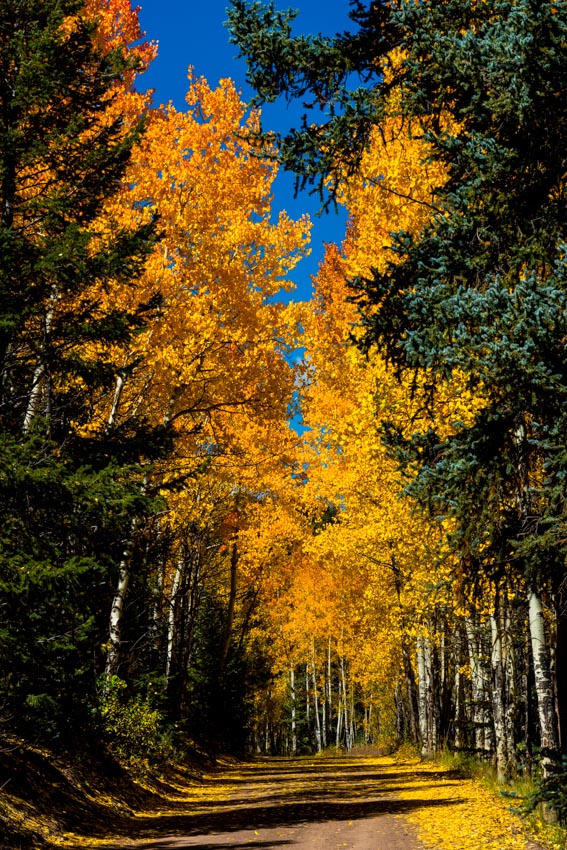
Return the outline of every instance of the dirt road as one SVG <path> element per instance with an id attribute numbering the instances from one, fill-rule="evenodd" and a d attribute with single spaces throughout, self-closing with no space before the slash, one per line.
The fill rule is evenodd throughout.
<path id="1" fill-rule="evenodd" d="M 295 760 L 273 759 L 268 762 L 237 768 L 208 781 L 201 800 L 195 802 L 192 814 L 160 813 L 159 828 L 162 838 L 125 843 L 119 846 L 147 850 L 180 850 L 186 848 L 243 850 L 249 848 L 308 850 L 423 850 L 414 829 L 405 819 L 405 814 L 417 807 L 440 805 L 438 801 L 421 799 L 403 800 L 398 797 L 401 791 L 399 774 L 369 765 L 367 761 L 347 759 Z"/>
<path id="2" fill-rule="evenodd" d="M 182 850 L 187 847 L 202 850 L 363 850 L 472 850 L 481 846 L 485 850 L 545 850 L 527 835 L 527 826 L 500 796 L 472 778 L 467 779 L 446 767 L 397 754 L 393 756 L 346 756 L 339 758 L 266 759 L 244 764 L 231 764 L 204 775 L 200 781 L 166 782 L 150 805 L 113 820 L 105 837 L 88 846 L 106 850 Z M 85 842 L 65 846 L 85 847 Z"/>

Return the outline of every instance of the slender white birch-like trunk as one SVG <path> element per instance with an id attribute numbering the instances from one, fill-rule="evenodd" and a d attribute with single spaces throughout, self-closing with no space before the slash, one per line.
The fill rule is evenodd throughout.
<path id="1" fill-rule="evenodd" d="M 470 618 L 466 618 L 465 623 L 469 660 L 471 671 L 472 705 L 475 749 L 480 753 L 489 753 L 491 745 L 491 736 L 489 730 L 489 720 L 486 705 L 486 686 L 482 658 L 482 648 L 477 626 Z"/>
<path id="2" fill-rule="evenodd" d="M 505 718 L 505 693 L 506 687 L 503 651 L 502 619 L 497 605 L 494 615 L 490 616 L 492 643 L 491 661 L 493 686 L 492 691 L 493 717 L 494 722 L 497 776 L 499 782 L 505 782 L 510 778 L 509 773 L 508 740 L 507 740 Z"/>
<path id="3" fill-rule="evenodd" d="M 119 374 L 116 379 L 113 401 L 107 423 L 107 430 L 110 430 L 116 422 L 124 384 L 124 378 Z"/>
<path id="4" fill-rule="evenodd" d="M 355 688 L 354 687 L 354 683 L 351 683 L 350 694 L 350 749 L 353 749 L 356 739 L 356 721 L 354 699 Z"/>
<path id="5" fill-rule="evenodd" d="M 340 672 L 341 676 L 340 683 L 340 687 L 341 697 L 339 701 L 343 706 L 344 733 L 345 735 L 345 745 L 348 752 L 352 749 L 352 737 L 351 720 L 350 716 L 346 677 L 344 657 L 341 654 L 340 659 Z"/>
<path id="6" fill-rule="evenodd" d="M 460 749 L 464 743 L 463 733 L 465 706 L 463 695 L 464 678 L 462 674 L 462 630 L 456 629 L 453 644 L 453 649 L 455 660 L 454 682 L 455 704 L 455 722 L 454 745 L 456 750 Z"/>
<path id="7" fill-rule="evenodd" d="M 112 602 L 109 623 L 109 639 L 105 670 L 105 692 L 107 689 L 110 677 L 117 673 L 119 661 L 121 638 L 121 627 L 125 600 L 130 578 L 130 564 L 134 546 L 137 519 L 133 518 L 131 525 L 130 533 L 125 545 L 119 568 L 118 581 L 114 597 Z"/>
<path id="8" fill-rule="evenodd" d="M 170 595 L 168 603 L 168 618 L 166 663 L 165 672 L 166 680 L 169 679 L 171 672 L 173 652 L 175 636 L 175 616 L 176 602 L 182 575 L 183 563 L 183 558 L 181 553 L 178 558 Z"/>
<path id="9" fill-rule="evenodd" d="M 343 704 L 341 699 L 338 700 L 337 709 L 336 736 L 335 745 L 337 750 L 339 749 L 341 740 L 342 728 L 342 720 Z"/>
<path id="10" fill-rule="evenodd" d="M 32 381 L 26 412 L 23 424 L 23 430 L 24 434 L 29 432 L 33 420 L 37 414 L 42 397 L 46 392 L 50 392 L 49 388 L 45 388 L 46 376 L 45 363 L 41 361 L 37 364 Z M 49 306 L 45 315 L 43 329 L 43 342 L 40 350 L 45 351 L 53 322 L 55 305 L 59 297 L 58 287 L 53 286 L 51 292 L 49 300 Z M 46 404 L 46 412 L 49 413 L 50 403 L 49 399 Z"/>
<path id="11" fill-rule="evenodd" d="M 433 693 L 431 667 L 431 651 L 430 642 L 427 637 L 417 637 L 418 695 L 419 720 L 422 745 L 422 755 L 429 757 L 434 755 L 436 747 L 436 720 L 433 702 Z"/>
<path id="12" fill-rule="evenodd" d="M 539 594 L 532 589 L 528 593 L 529 615 L 529 624 L 537 701 L 538 715 L 541 739 L 541 762 L 543 777 L 549 776 L 551 770 L 557 761 L 559 750 L 559 737 L 552 680 L 550 670 L 550 654 L 546 638 L 543 606 Z"/>
<path id="13" fill-rule="evenodd" d="M 332 702 L 332 683 L 331 646 L 331 637 L 328 638 L 327 653 L 327 675 L 326 679 L 327 691 L 328 720 L 329 738 L 331 734 Z"/>
<path id="14" fill-rule="evenodd" d="M 291 738 L 292 744 L 291 748 L 293 757 L 297 754 L 297 741 L 296 718 L 296 701 L 295 678 L 295 671 L 292 664 L 290 667 L 290 688 L 291 710 Z"/>
<path id="15" fill-rule="evenodd" d="M 428 755 L 428 734 L 427 711 L 427 683 L 426 664 L 424 642 L 424 638 L 418 636 L 417 641 L 417 662 L 418 684 L 418 715 L 421 741 L 422 743 L 422 755 Z"/>
<path id="16" fill-rule="evenodd" d="M 518 697 L 516 685 L 516 661 L 512 635 L 512 626 L 509 605 L 505 612 L 503 627 L 504 645 L 504 656 L 503 660 L 506 686 L 506 697 L 504 721 L 507 741 L 509 769 L 511 776 L 517 767 L 516 726 L 516 715 L 518 703 Z"/>
<path id="17" fill-rule="evenodd" d="M 313 695 L 315 726 L 315 730 L 316 748 L 319 753 L 322 751 L 322 741 L 321 726 L 319 712 L 319 707 L 318 690 L 316 672 L 315 645 L 315 640 L 313 637 L 312 642 L 312 673 Z"/>

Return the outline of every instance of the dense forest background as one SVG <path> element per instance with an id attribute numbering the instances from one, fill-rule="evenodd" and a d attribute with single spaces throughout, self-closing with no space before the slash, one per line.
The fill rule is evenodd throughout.
<path id="1" fill-rule="evenodd" d="M 229 79 L 212 90 L 204 79 L 190 78 L 185 111 L 155 106 L 136 80 L 155 54 L 127 0 L 29 0 L 0 4 L 0 490 L 4 518 L 0 535 L 0 701 L 3 734 L 65 748 L 90 736 L 124 760 L 166 759 L 187 747 L 287 755 L 409 739 L 428 756 L 447 746 L 493 760 L 502 781 L 519 772 L 540 771 L 545 792 L 562 812 L 562 758 L 567 752 L 565 557 L 567 369 L 566 161 L 567 3 L 518 0 L 353 3 L 353 31 L 332 38 L 291 36 L 292 14 L 233 0 L 229 33 L 246 60 L 258 102 L 243 104 Z M 296 171 L 299 186 L 347 208 L 350 222 L 342 245 L 328 245 L 309 303 L 289 301 L 295 263 L 308 248 L 310 220 L 271 215 L 271 186 L 280 166 Z M 262 128 L 258 107 L 279 97 L 300 98 L 309 114 L 304 125 L 280 140 Z"/>

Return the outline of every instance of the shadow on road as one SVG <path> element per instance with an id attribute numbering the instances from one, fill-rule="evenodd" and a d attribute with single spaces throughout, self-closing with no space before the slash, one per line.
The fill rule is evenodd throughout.
<path id="1" fill-rule="evenodd" d="M 218 782 L 220 799 L 199 803 L 199 810 L 192 814 L 187 803 L 178 803 L 179 813 L 174 810 L 159 816 L 139 816 L 113 825 L 114 836 L 136 837 L 141 843 L 135 843 L 138 850 L 181 848 L 180 837 L 202 836 L 203 841 L 198 844 L 200 850 L 218 850 L 226 845 L 236 850 L 250 843 L 239 843 L 242 836 L 234 834 L 250 830 L 275 829 L 332 821 L 354 821 L 386 815 L 404 815 L 416 809 L 453 805 L 463 801 L 454 797 L 450 802 L 425 799 L 402 800 L 391 795 L 402 791 L 408 779 L 408 774 L 369 769 L 368 763 L 358 766 L 336 759 L 313 765 L 302 761 L 262 763 L 252 766 L 239 766 L 235 771 L 206 782 L 210 789 Z M 278 841 L 267 844 L 254 840 L 254 847 L 276 847 L 290 842 Z M 222 844 L 221 834 L 232 833 L 237 843 Z M 230 797 L 226 796 L 226 782 L 234 790 Z M 422 777 L 430 784 L 433 775 L 429 772 Z M 418 768 L 411 775 L 412 779 L 419 778 L 420 772 Z M 117 842 L 113 848 L 125 847 Z"/>
<path id="2" fill-rule="evenodd" d="M 174 838 L 170 840 L 161 840 L 158 845 L 155 841 L 150 844 L 136 844 L 136 850 L 168 850 L 184 850 L 184 846 L 189 847 L 190 845 L 183 845 L 178 839 Z M 230 840 L 230 844 L 224 843 L 200 843 L 197 845 L 192 845 L 196 850 L 222 850 L 226 847 L 230 847 L 230 850 L 251 850 L 251 844 L 249 839 L 239 843 L 234 843 Z M 253 845 L 253 850 L 271 850 L 278 847 L 289 846 L 295 842 L 286 840 L 278 841 L 270 840 L 265 842 L 254 840 Z"/>

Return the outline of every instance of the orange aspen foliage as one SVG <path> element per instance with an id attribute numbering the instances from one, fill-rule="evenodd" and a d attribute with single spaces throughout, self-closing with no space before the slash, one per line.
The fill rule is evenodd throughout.
<path id="1" fill-rule="evenodd" d="M 298 468 L 304 470 L 303 487 L 295 480 L 285 498 L 291 523 L 295 522 L 295 541 L 290 552 L 279 555 L 279 583 L 266 603 L 281 632 L 281 670 L 286 670 L 285 647 L 295 646 L 296 658 L 308 659 L 311 640 L 316 637 L 320 654 L 328 639 L 348 663 L 351 677 L 367 693 L 378 695 L 384 723 L 391 722 L 392 690 L 402 670 L 402 640 L 428 631 L 432 612 L 449 607 L 450 570 L 439 565 L 440 530 L 423 519 L 408 500 L 399 498 L 403 485 L 393 460 L 388 457 L 379 433 L 379 421 L 386 418 L 407 429 L 417 417 L 427 416 L 418 392 L 412 395 L 408 387 L 397 382 L 377 353 L 368 362 L 349 340 L 356 331 L 356 307 L 346 300 L 350 292 L 346 281 L 390 260 L 391 233 L 402 230 L 419 231 L 433 211 L 435 187 L 445 179 L 439 169 L 422 165 L 428 153 L 422 140 L 409 134 L 400 121 L 393 118 L 385 135 L 377 136 L 362 163 L 360 181 L 344 187 L 343 200 L 352 216 L 342 250 L 330 245 L 316 280 L 313 303 L 296 307 L 304 330 L 303 343 L 306 349 L 301 387 L 303 420 L 307 427 L 297 459 Z M 456 388 L 447 389 L 442 413 L 462 417 L 470 400 Z M 332 508 L 332 520 L 315 529 L 312 521 L 294 521 L 294 498 L 305 517 L 317 518 Z"/>
<path id="2" fill-rule="evenodd" d="M 283 212 L 274 224 L 270 215 L 270 191 L 275 172 L 270 163 L 253 154 L 252 144 L 246 138 L 258 119 L 244 120 L 245 108 L 228 79 L 212 91 L 203 79 L 190 79 L 187 112 L 181 113 L 171 107 L 150 112 L 147 130 L 129 171 L 122 194 L 105 211 L 105 226 L 145 219 L 157 214 L 161 236 L 135 291 L 100 292 L 101 301 L 119 299 L 122 304 L 132 306 L 159 294 L 160 305 L 126 356 L 119 398 L 100 407 L 97 427 L 126 420 L 130 411 L 143 404 L 149 417 L 173 424 L 179 443 L 178 454 L 194 463 L 200 454 L 216 456 L 230 444 L 240 451 L 253 447 L 257 452 L 259 423 L 285 422 L 294 376 L 284 356 L 295 330 L 284 306 L 270 299 L 286 284 L 285 277 L 305 249 L 309 227 L 307 218 L 294 222 Z"/>

